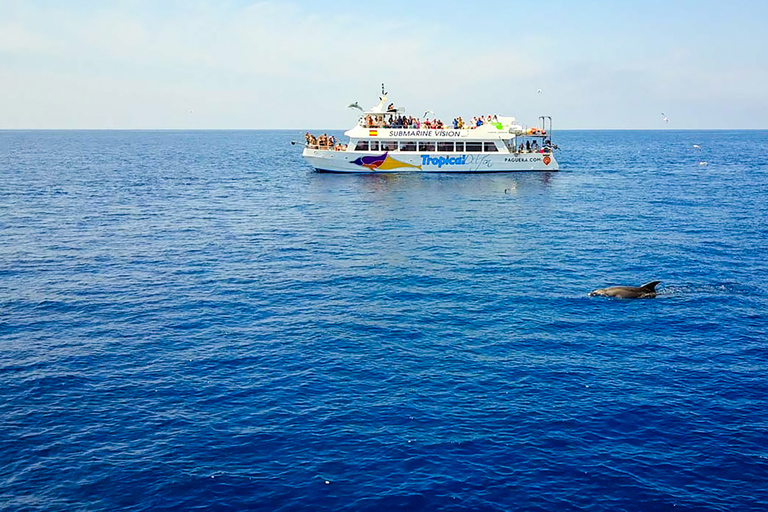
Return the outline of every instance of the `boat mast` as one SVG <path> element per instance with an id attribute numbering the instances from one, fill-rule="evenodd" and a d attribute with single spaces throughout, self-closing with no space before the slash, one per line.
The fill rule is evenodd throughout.
<path id="1" fill-rule="evenodd" d="M 551 143 L 552 139 L 552 120 L 551 116 L 539 116 L 539 119 L 541 119 L 542 125 L 542 132 L 546 133 L 550 136 L 548 137 Z M 549 130 L 546 129 L 546 123 L 547 119 L 549 122 Z"/>

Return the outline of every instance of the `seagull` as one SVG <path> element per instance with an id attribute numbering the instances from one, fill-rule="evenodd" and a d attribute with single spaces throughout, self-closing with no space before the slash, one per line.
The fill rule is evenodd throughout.
<path id="1" fill-rule="evenodd" d="M 537 91 L 538 94 L 541 94 L 542 93 L 542 89 L 539 88 Z"/>
<path id="2" fill-rule="evenodd" d="M 434 112 L 430 110 L 429 110 L 425 111 L 425 112 L 423 116 L 425 118 L 430 114 L 434 115 Z"/>
<path id="3" fill-rule="evenodd" d="M 693 144 L 693 148 L 701 150 L 701 146 L 697 144 Z"/>
<path id="4" fill-rule="evenodd" d="M 668 117 L 666 117 L 665 113 L 662 112 L 661 114 L 663 117 L 664 122 L 668 124 L 669 120 Z"/>
<path id="5" fill-rule="evenodd" d="M 355 102 L 347 106 L 347 108 L 352 108 L 357 109 L 361 111 L 363 111 L 365 110 L 361 107 L 360 106 L 358 102 Z"/>

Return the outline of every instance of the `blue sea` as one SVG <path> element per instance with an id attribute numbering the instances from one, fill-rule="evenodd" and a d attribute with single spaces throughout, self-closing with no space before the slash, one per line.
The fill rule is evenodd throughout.
<path id="1" fill-rule="evenodd" d="M 662 131 L 555 131 L 561 172 L 470 175 L 335 175 L 314 173 L 301 158 L 301 133 L 287 131 L 0 131 L 0 511 L 511 511 L 763 511 L 768 504 L 768 131 Z M 656 299 L 624 300 L 587 296 L 590 291 L 612 285 L 637 285 L 661 279 Z"/>

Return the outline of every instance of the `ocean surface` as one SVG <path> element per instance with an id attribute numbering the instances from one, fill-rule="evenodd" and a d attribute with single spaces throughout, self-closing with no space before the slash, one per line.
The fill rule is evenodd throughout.
<path id="1" fill-rule="evenodd" d="M 0 131 L 0 511 L 300 511 L 647 511 L 763 511 L 768 503 L 768 131 L 555 131 L 561 172 L 476 175 L 334 175 L 314 173 L 301 159 L 300 133 L 291 131 Z M 661 279 L 657 299 L 621 300 L 587 296 L 594 289 L 619 284 L 636 285 Z"/>

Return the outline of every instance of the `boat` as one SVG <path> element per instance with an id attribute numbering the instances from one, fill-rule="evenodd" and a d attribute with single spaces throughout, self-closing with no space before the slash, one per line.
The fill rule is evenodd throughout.
<path id="1" fill-rule="evenodd" d="M 552 144 L 552 120 L 550 116 L 540 116 L 541 126 L 527 128 L 517 123 L 515 117 L 489 116 L 479 117 L 466 124 L 460 116 L 447 126 L 437 119 L 429 120 L 430 110 L 424 113 L 423 119 L 405 115 L 405 109 L 388 102 L 388 96 L 382 84 L 382 92 L 377 105 L 365 111 L 356 103 L 348 106 L 361 111 L 357 124 L 345 132 L 348 142 L 344 144 L 326 135 L 316 136 L 306 132 L 303 157 L 317 172 L 348 173 L 480 173 L 526 171 L 559 171 L 559 166 L 554 154 L 557 146 Z"/>

